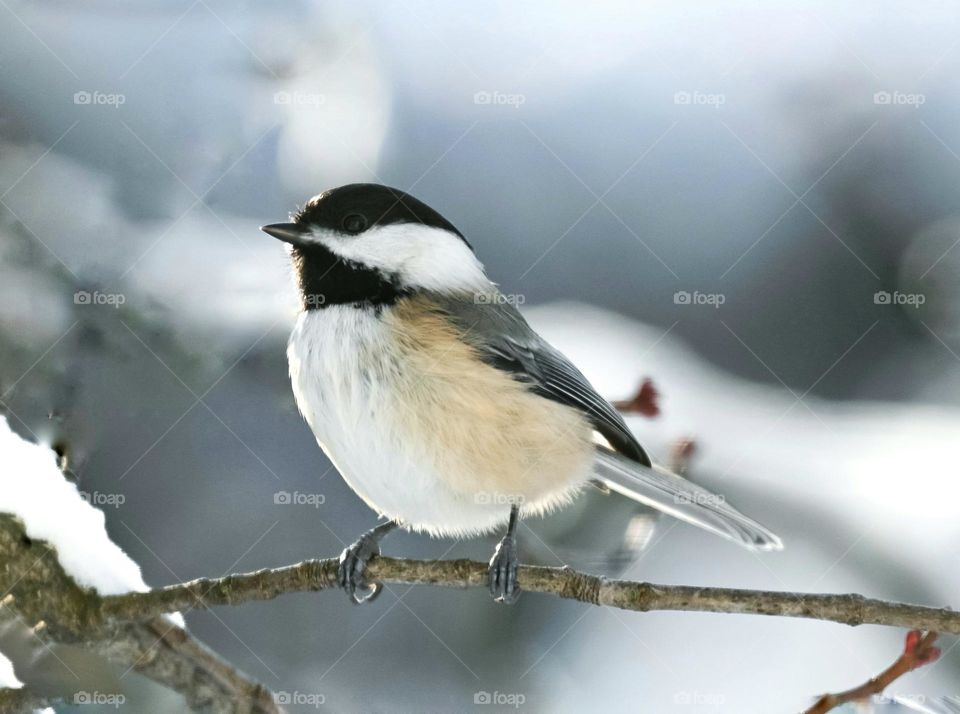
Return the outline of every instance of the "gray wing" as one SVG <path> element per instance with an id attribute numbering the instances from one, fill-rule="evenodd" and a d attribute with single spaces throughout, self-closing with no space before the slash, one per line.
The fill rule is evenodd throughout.
<path id="1" fill-rule="evenodd" d="M 619 413 L 595 391 L 585 377 L 557 350 L 536 334 L 512 304 L 473 303 L 472 296 L 460 300 L 447 296 L 432 296 L 437 305 L 463 330 L 465 340 L 474 346 L 488 363 L 511 374 L 517 379 L 530 385 L 531 390 L 547 398 L 577 409 L 585 414 L 593 426 L 609 443 L 614 451 L 597 448 L 594 467 L 596 476 L 603 485 L 645 505 L 652 507 L 753 550 L 778 550 L 782 548 L 781 540 L 765 527 L 740 513 L 724 500 L 687 480 L 653 465 L 646 453 L 630 432 Z"/>
<path id="2" fill-rule="evenodd" d="M 541 396 L 580 410 L 589 420 L 594 429 L 602 435 L 616 452 L 647 466 L 652 465 L 648 455 L 629 430 L 621 416 L 608 401 L 598 394 L 586 378 L 566 357 L 537 334 L 513 305 L 501 302 L 476 303 L 471 295 L 465 300 L 449 296 L 431 295 L 432 300 L 463 330 L 466 340 L 477 349 L 486 362 L 511 374 L 516 379 L 530 385 L 530 389 Z"/>

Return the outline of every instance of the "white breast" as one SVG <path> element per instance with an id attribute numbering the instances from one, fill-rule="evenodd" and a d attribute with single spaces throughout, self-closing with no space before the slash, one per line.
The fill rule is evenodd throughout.
<path id="1" fill-rule="evenodd" d="M 517 464 L 529 463 L 531 439 L 550 439 L 551 456 L 541 472 L 523 465 L 512 479 L 528 513 L 546 510 L 564 502 L 588 475 L 591 450 L 586 445 L 568 453 L 563 450 L 582 438 L 570 439 L 571 430 L 580 431 L 578 421 L 564 422 L 567 417 L 549 402 L 545 412 L 539 397 L 529 397 L 540 413 L 533 415 L 541 425 L 557 416 L 555 437 L 546 426 L 535 431 L 507 424 L 508 436 L 489 435 L 501 447 L 490 456 L 489 490 L 473 453 L 458 459 L 456 443 L 437 444 L 447 422 L 464 412 L 463 397 L 442 393 L 451 377 L 431 376 L 419 360 L 410 357 L 398 340 L 390 319 L 378 318 L 372 310 L 346 306 L 332 306 L 302 313 L 291 335 L 287 353 L 296 402 L 324 451 L 356 493 L 380 515 L 399 520 L 412 529 L 439 535 L 463 536 L 491 530 L 506 521 L 511 505 L 495 477 L 510 475 L 502 464 L 510 460 L 510 448 L 517 448 Z M 484 423 L 472 423 L 474 448 L 483 436 Z M 423 413 L 430 407 L 413 405 L 446 404 L 450 413 Z M 427 433 L 410 426 L 418 422 L 431 425 Z"/>

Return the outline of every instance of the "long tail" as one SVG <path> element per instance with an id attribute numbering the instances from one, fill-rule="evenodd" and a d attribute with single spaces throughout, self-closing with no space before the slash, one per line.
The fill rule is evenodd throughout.
<path id="1" fill-rule="evenodd" d="M 757 522 L 745 516 L 726 503 L 725 499 L 657 465 L 651 468 L 620 456 L 603 448 L 597 448 L 594 476 L 607 487 L 632 499 L 723 537 L 751 550 L 780 550 L 783 546 L 779 537 Z"/>

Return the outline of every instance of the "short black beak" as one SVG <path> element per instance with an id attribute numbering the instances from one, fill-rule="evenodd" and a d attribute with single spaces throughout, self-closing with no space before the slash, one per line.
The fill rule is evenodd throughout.
<path id="1" fill-rule="evenodd" d="M 280 240 L 293 245 L 299 245 L 303 242 L 306 232 L 302 227 L 295 223 L 278 223 L 261 226 L 260 230 Z"/>

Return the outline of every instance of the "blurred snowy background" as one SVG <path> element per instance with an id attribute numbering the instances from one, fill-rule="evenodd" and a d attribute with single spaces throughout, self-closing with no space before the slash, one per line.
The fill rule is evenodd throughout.
<path id="1" fill-rule="evenodd" d="M 662 418 L 630 422 L 661 459 L 678 437 L 692 436 L 699 446 L 690 474 L 781 534 L 788 550 L 759 558 L 684 525 L 657 524 L 625 502 L 592 494 L 561 515 L 525 524 L 524 557 L 656 582 L 848 592 L 941 605 L 958 605 L 958 475 L 954 439 L 960 430 L 960 107 L 960 10 L 952 3 L 592 3 L 284 2 L 256 5 L 207 0 L 129 3 L 0 0 L 0 408 L 19 434 L 65 451 L 80 488 L 106 512 L 107 529 L 154 585 L 337 554 L 375 519 L 325 460 L 296 411 L 287 381 L 284 346 L 295 303 L 287 255 L 256 227 L 281 220 L 307 197 L 341 183 L 375 180 L 411 191 L 463 230 L 504 292 L 521 296 L 531 322 L 573 358 L 608 398 L 624 398 L 648 375 L 662 391 Z M 218 652 L 293 701 L 291 711 L 456 711 L 494 711 L 479 692 L 522 696 L 526 711 L 794 712 L 820 693 L 854 686 L 885 667 L 901 649 L 901 631 L 765 618 L 686 614 L 630 614 L 528 595 L 513 609 L 496 607 L 483 592 L 391 588 L 374 606 L 353 609 L 340 594 L 296 595 L 274 602 L 185 614 L 189 628 Z M 915 700 L 960 692 L 960 648 L 947 636 L 941 661 L 900 680 L 894 693 Z M 384 545 L 391 555 L 488 558 L 491 543 L 438 541 L 398 534 Z M 180 712 L 182 703 L 135 676 L 119 676 L 131 711 Z"/>

